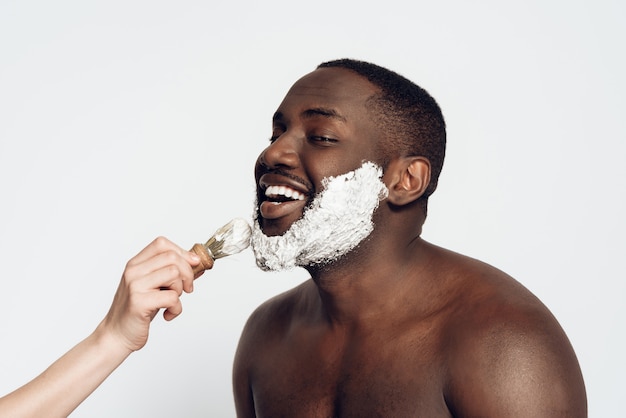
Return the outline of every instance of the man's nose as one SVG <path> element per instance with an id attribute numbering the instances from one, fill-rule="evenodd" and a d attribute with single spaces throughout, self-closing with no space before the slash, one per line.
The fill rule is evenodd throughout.
<path id="1" fill-rule="evenodd" d="M 291 135 L 285 133 L 272 142 L 260 155 L 259 159 L 262 164 L 270 168 L 278 168 L 291 169 L 299 167 L 299 153 L 300 147 L 298 139 Z"/>

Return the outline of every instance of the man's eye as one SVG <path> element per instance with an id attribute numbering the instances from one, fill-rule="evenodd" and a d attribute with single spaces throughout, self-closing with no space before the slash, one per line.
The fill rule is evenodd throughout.
<path id="1" fill-rule="evenodd" d="M 278 138 L 280 136 L 276 135 L 272 135 L 269 139 L 270 144 L 271 143 L 274 143 Z"/>
<path id="2" fill-rule="evenodd" d="M 311 135 L 310 140 L 314 142 L 328 143 L 332 143 L 337 142 L 337 140 L 329 137 L 321 136 L 312 136 Z"/>

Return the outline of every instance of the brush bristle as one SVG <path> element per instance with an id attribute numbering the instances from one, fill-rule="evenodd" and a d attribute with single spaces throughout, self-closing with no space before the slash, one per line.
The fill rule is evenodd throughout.
<path id="1" fill-rule="evenodd" d="M 247 248 L 250 244 L 251 228 L 247 221 L 241 218 L 236 218 L 217 230 L 205 245 L 212 255 L 214 259 L 220 258 L 238 253 Z"/>

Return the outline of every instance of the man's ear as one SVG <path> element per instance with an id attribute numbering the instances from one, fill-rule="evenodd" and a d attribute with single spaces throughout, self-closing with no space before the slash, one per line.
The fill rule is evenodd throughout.
<path id="1" fill-rule="evenodd" d="M 402 206 L 410 203 L 416 200 L 423 195 L 429 185 L 431 168 L 429 160 L 427 158 L 419 156 L 401 157 L 394 160 L 389 164 L 385 174 L 385 178 L 389 192 L 388 201 L 397 206 Z"/>

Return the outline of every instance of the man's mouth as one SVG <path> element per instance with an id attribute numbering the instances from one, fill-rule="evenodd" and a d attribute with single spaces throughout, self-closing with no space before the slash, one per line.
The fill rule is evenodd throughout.
<path id="1" fill-rule="evenodd" d="M 268 201 L 275 203 L 280 203 L 290 201 L 302 201 L 306 200 L 306 195 L 287 186 L 270 186 L 265 189 L 265 196 Z"/>
<path id="2" fill-rule="evenodd" d="M 278 219 L 289 215 L 297 211 L 298 215 L 298 219 L 301 215 L 307 200 L 306 194 L 285 185 L 273 185 L 268 187 L 263 191 L 264 197 L 259 206 L 259 211 L 262 217 L 266 219 Z"/>
<path id="3" fill-rule="evenodd" d="M 305 206 L 311 193 L 308 186 L 298 179 L 276 173 L 266 173 L 259 178 L 259 212 L 262 217 L 267 220 L 288 217 L 292 222 L 301 217 Z"/>

